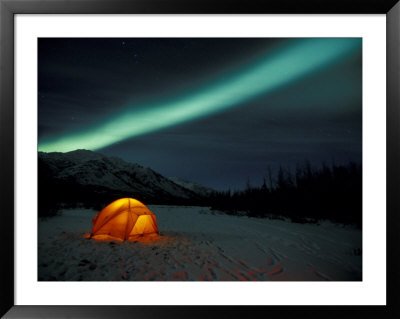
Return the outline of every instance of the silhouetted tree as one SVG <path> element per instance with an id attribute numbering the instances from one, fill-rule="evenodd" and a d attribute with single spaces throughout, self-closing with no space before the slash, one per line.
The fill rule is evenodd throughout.
<path id="1" fill-rule="evenodd" d="M 244 191 L 236 191 L 228 195 L 221 193 L 216 194 L 211 204 L 212 208 L 221 210 L 231 214 L 244 213 L 252 217 L 287 217 L 296 222 L 315 222 L 322 219 L 327 219 L 337 222 L 357 224 L 361 228 L 362 220 L 362 166 L 352 162 L 347 165 L 334 165 L 330 167 L 323 162 L 320 169 L 313 168 L 308 161 L 302 166 L 297 164 L 294 175 L 290 170 L 279 167 L 276 177 L 276 183 L 274 184 L 271 170 L 268 166 L 268 176 L 270 187 L 267 187 L 265 177 L 260 187 L 251 186 L 249 180 Z"/>

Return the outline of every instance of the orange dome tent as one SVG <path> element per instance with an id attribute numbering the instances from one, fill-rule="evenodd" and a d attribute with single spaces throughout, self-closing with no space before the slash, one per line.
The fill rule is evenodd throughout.
<path id="1" fill-rule="evenodd" d="M 112 239 L 127 240 L 134 239 L 141 235 L 158 233 L 158 228 L 155 215 L 142 203 L 137 200 L 130 198 L 122 198 L 113 202 L 101 210 L 94 218 L 92 222 L 93 226 L 90 234 L 90 238 L 99 239 Z"/>

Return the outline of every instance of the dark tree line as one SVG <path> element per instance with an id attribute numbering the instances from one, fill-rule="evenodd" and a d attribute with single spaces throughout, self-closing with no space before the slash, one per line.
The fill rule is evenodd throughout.
<path id="1" fill-rule="evenodd" d="M 134 194 L 116 190 L 112 190 L 105 187 L 89 185 L 81 185 L 72 180 L 58 180 L 53 177 L 53 171 L 40 159 L 38 164 L 39 178 L 38 188 L 39 210 L 39 216 L 53 216 L 62 208 L 84 207 L 100 210 L 112 201 L 118 198 L 125 197 L 139 198 L 147 204 L 210 206 L 214 209 L 222 211 L 228 214 L 237 215 L 245 214 L 250 217 L 289 218 L 294 222 L 315 222 L 324 219 L 350 224 L 355 224 L 360 227 L 362 223 L 362 176 L 361 165 L 350 163 L 346 165 L 333 165 L 329 166 L 325 164 L 318 168 L 313 167 L 308 163 L 299 166 L 294 170 L 285 169 L 281 167 L 274 175 L 269 168 L 262 186 L 251 186 L 248 180 L 245 190 L 216 192 L 207 197 L 179 198 L 162 196 L 162 194 Z"/>
<path id="2" fill-rule="evenodd" d="M 267 217 L 274 218 L 285 217 L 289 218 L 294 222 L 315 222 L 325 219 L 341 223 L 354 224 L 361 228 L 362 222 L 362 170 L 361 165 L 353 163 L 346 165 L 329 165 L 324 164 L 319 168 L 314 168 L 308 162 L 304 165 L 298 165 L 294 171 L 282 168 L 273 176 L 270 169 L 262 185 L 258 187 L 251 186 L 248 182 L 245 190 L 216 192 L 210 199 L 212 208 L 216 210 L 220 210 L 233 215 L 244 213 L 251 217 Z"/>

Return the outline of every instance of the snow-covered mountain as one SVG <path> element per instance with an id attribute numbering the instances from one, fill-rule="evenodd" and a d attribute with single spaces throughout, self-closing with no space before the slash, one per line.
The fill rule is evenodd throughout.
<path id="1" fill-rule="evenodd" d="M 215 192 L 215 190 L 211 188 L 207 187 L 204 186 L 194 182 L 189 181 L 176 177 L 170 177 L 169 179 L 173 181 L 175 183 L 187 189 L 191 190 L 197 194 L 198 194 L 205 197 L 210 195 Z"/>
<path id="2" fill-rule="evenodd" d="M 42 179 L 42 184 L 46 190 L 52 185 L 66 187 L 69 193 L 82 188 L 85 192 L 89 189 L 93 192 L 101 193 L 107 195 L 109 190 L 122 196 L 129 196 L 147 200 L 153 202 L 162 202 L 162 200 L 181 199 L 187 200 L 199 198 L 203 194 L 197 194 L 195 189 L 186 188 L 163 176 L 149 168 L 143 167 L 137 164 L 125 162 L 121 159 L 113 157 L 108 157 L 96 152 L 85 150 L 78 150 L 66 153 L 60 153 L 56 152 L 50 153 L 39 152 L 39 187 Z"/>

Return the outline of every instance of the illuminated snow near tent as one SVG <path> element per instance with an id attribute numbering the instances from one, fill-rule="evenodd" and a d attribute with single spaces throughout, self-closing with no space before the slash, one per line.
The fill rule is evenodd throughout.
<path id="1" fill-rule="evenodd" d="M 299 224 L 277 219 L 261 219 L 227 215 L 216 212 L 204 207 L 149 205 L 149 209 L 157 215 L 157 221 L 162 227 L 162 233 L 156 241 L 151 240 L 145 243 L 132 241 L 123 242 L 88 240 L 81 237 L 89 231 L 90 222 L 94 215 L 94 211 L 86 209 L 66 209 L 57 217 L 39 220 L 39 280 L 78 281 L 150 281 L 238 281 L 242 280 L 251 281 L 347 281 L 362 280 L 362 241 L 361 230 L 325 222 L 320 225 L 312 224 Z"/>
<path id="2" fill-rule="evenodd" d="M 92 219 L 93 227 L 90 234 L 90 238 L 102 240 L 114 239 L 119 240 L 132 240 L 136 239 L 140 236 L 158 234 L 158 228 L 155 215 L 142 203 L 135 199 L 129 198 L 122 198 L 113 202 L 107 206 L 98 214 Z"/>

